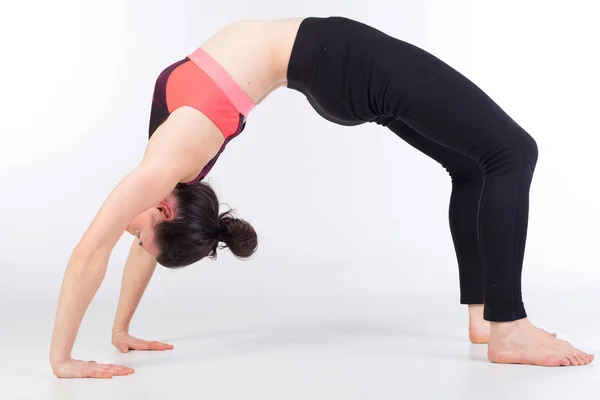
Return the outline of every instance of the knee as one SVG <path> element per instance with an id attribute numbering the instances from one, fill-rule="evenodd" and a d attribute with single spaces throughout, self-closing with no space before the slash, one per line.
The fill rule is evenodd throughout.
<path id="1" fill-rule="evenodd" d="M 455 162 L 451 164 L 443 164 L 444 167 L 449 174 L 453 185 L 456 186 L 462 186 L 481 185 L 483 182 L 483 170 L 479 164 L 474 160 L 465 157 L 461 162 Z"/>
<path id="2" fill-rule="evenodd" d="M 539 152 L 537 142 L 530 135 L 525 133 L 519 142 L 520 150 L 523 162 L 523 167 L 532 173 L 537 163 Z"/>
<path id="3" fill-rule="evenodd" d="M 496 150 L 484 157 L 481 164 L 486 175 L 495 172 L 507 172 L 516 170 L 521 171 L 530 176 L 532 176 L 537 163 L 539 153 L 536 141 L 527 133 L 523 133 L 517 137 L 501 146 Z"/>

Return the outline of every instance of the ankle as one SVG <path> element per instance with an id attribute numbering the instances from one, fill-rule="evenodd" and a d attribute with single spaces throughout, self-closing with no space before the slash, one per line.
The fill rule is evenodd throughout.
<path id="1" fill-rule="evenodd" d="M 483 304 L 469 304 L 468 307 L 469 319 L 472 321 L 482 321 L 483 319 L 484 312 L 484 308 Z"/>
<path id="2" fill-rule="evenodd" d="M 501 322 L 490 322 L 490 331 L 496 333 L 503 335 L 509 334 L 514 331 L 527 328 L 531 326 L 531 324 L 527 318 L 517 320 Z"/>

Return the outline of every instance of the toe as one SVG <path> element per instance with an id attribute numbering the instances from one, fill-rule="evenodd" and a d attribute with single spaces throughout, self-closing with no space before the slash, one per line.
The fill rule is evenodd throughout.
<path id="1" fill-rule="evenodd" d="M 574 353 L 574 357 L 575 357 L 578 363 L 578 365 L 585 365 L 587 356 L 583 353 L 578 351 L 579 352 Z"/>
<path id="2" fill-rule="evenodd" d="M 586 363 L 588 364 L 592 362 L 594 359 L 594 355 L 588 354 L 586 359 Z"/>
<path id="3" fill-rule="evenodd" d="M 579 364 L 576 357 L 574 353 L 572 354 L 567 354 L 566 357 L 569 361 L 571 365 L 576 366 Z"/>
<path id="4" fill-rule="evenodd" d="M 557 356 L 552 356 L 543 361 L 540 365 L 545 366 L 567 366 L 572 365 L 567 357 Z"/>

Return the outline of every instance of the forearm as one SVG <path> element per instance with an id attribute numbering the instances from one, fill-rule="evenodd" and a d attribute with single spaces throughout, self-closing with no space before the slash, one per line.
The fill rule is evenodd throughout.
<path id="1" fill-rule="evenodd" d="M 67 265 L 60 293 L 52 340 L 50 355 L 50 361 L 53 366 L 61 364 L 71 358 L 71 352 L 83 317 L 92 299 L 96 293 L 105 275 L 110 253 L 101 251 L 90 254 L 75 249 Z"/>
<path id="2" fill-rule="evenodd" d="M 137 239 L 133 241 L 123 274 L 120 296 L 116 314 L 113 326 L 113 333 L 124 331 L 128 331 L 130 322 L 153 274 L 157 264 L 156 260 L 139 246 Z"/>

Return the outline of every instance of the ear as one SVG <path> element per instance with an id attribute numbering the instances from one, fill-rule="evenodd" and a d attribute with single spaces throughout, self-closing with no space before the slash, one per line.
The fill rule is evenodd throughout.
<path id="1" fill-rule="evenodd" d="M 174 219 L 175 215 L 174 209 L 170 203 L 166 200 L 163 200 L 157 207 L 165 219 L 165 220 L 169 221 L 173 219 Z"/>

